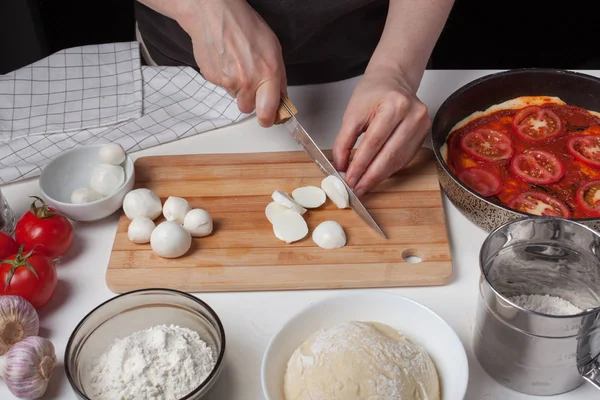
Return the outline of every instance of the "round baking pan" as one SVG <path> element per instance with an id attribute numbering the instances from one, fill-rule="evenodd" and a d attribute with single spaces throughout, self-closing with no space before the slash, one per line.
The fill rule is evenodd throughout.
<path id="1" fill-rule="evenodd" d="M 459 180 L 449 168 L 443 158 L 440 151 L 449 132 L 455 124 L 476 111 L 483 111 L 494 104 L 498 104 L 519 96 L 556 96 L 568 104 L 595 111 L 600 111 L 600 79 L 589 75 L 562 70 L 533 68 L 512 70 L 488 75 L 473 81 L 458 89 L 444 101 L 435 115 L 432 127 L 432 145 L 437 161 L 438 178 L 441 186 L 449 199 L 465 217 L 481 228 L 489 232 L 511 220 L 524 217 L 528 215 L 482 197 Z M 600 230 L 600 218 L 574 219 L 596 230 Z"/>

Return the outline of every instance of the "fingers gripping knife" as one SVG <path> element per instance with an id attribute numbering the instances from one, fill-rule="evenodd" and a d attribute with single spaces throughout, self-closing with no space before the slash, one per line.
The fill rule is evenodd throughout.
<path id="1" fill-rule="evenodd" d="M 334 175 L 343 183 L 349 195 L 349 202 L 350 206 L 359 217 L 370 227 L 386 239 L 386 237 L 384 233 L 352 190 L 312 139 L 296 118 L 297 109 L 286 96 L 282 94 L 280 104 L 274 124 L 283 124 L 290 132 L 297 143 L 301 145 L 304 150 L 312 160 L 326 176 Z"/>

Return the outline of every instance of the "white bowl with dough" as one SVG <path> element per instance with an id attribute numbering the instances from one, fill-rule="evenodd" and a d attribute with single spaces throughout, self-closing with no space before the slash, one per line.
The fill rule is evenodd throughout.
<path id="1" fill-rule="evenodd" d="M 134 170 L 134 163 L 128 155 L 122 165 L 125 172 L 125 181 L 122 186 L 110 195 L 99 200 L 83 204 L 71 204 L 71 194 L 75 189 L 89 186 L 90 176 L 96 165 L 100 163 L 99 152 L 102 145 L 89 145 L 68 150 L 64 152 L 49 163 L 43 170 L 39 180 L 40 189 L 44 199 L 48 204 L 70 219 L 77 221 L 93 221 L 102 219 L 112 214 L 121 208 L 125 195 L 133 189 L 135 181 Z"/>
<path id="2" fill-rule="evenodd" d="M 410 299 L 390 292 L 365 290 L 348 293 L 331 297 L 307 307 L 289 320 L 271 340 L 264 354 L 261 369 L 261 378 L 263 391 L 267 400 L 284 400 L 284 377 L 289 359 L 297 348 L 310 336 L 321 329 L 343 322 L 352 321 L 375 322 L 383 323 L 397 330 L 415 344 L 420 345 L 429 355 L 435 364 L 440 381 L 442 400 L 462 400 L 466 392 L 468 381 L 468 360 L 463 344 L 452 328 L 440 317 L 428 308 Z"/>

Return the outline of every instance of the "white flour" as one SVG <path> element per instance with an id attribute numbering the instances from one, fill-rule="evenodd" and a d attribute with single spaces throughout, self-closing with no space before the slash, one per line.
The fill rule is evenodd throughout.
<path id="1" fill-rule="evenodd" d="M 582 312 L 582 310 L 568 301 L 561 298 L 547 295 L 542 295 L 535 294 L 531 295 L 523 295 L 511 297 L 508 299 L 512 302 L 526 309 L 548 315 L 561 316 L 570 315 L 574 315 Z"/>
<path id="2" fill-rule="evenodd" d="M 215 366 L 212 350 L 200 337 L 197 332 L 177 326 L 159 325 L 146 330 L 136 332 L 125 338 L 115 340 L 109 347 L 95 362 L 90 370 L 92 392 L 88 394 L 95 400 L 141 400 L 145 399 L 166 400 L 175 400 L 184 396 L 200 385 L 207 377 Z"/>

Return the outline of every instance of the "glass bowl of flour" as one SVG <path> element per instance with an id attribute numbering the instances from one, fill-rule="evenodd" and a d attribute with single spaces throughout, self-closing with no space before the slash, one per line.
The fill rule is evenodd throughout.
<path id="1" fill-rule="evenodd" d="M 195 297 L 182 292 L 168 289 L 145 289 L 129 292 L 112 298 L 91 311 L 77 326 L 68 341 L 65 353 L 65 368 L 68 379 L 77 397 L 84 400 L 144 399 L 163 400 L 191 400 L 204 398 L 218 379 L 222 369 L 225 350 L 225 332 L 219 317 L 206 303 Z"/>

